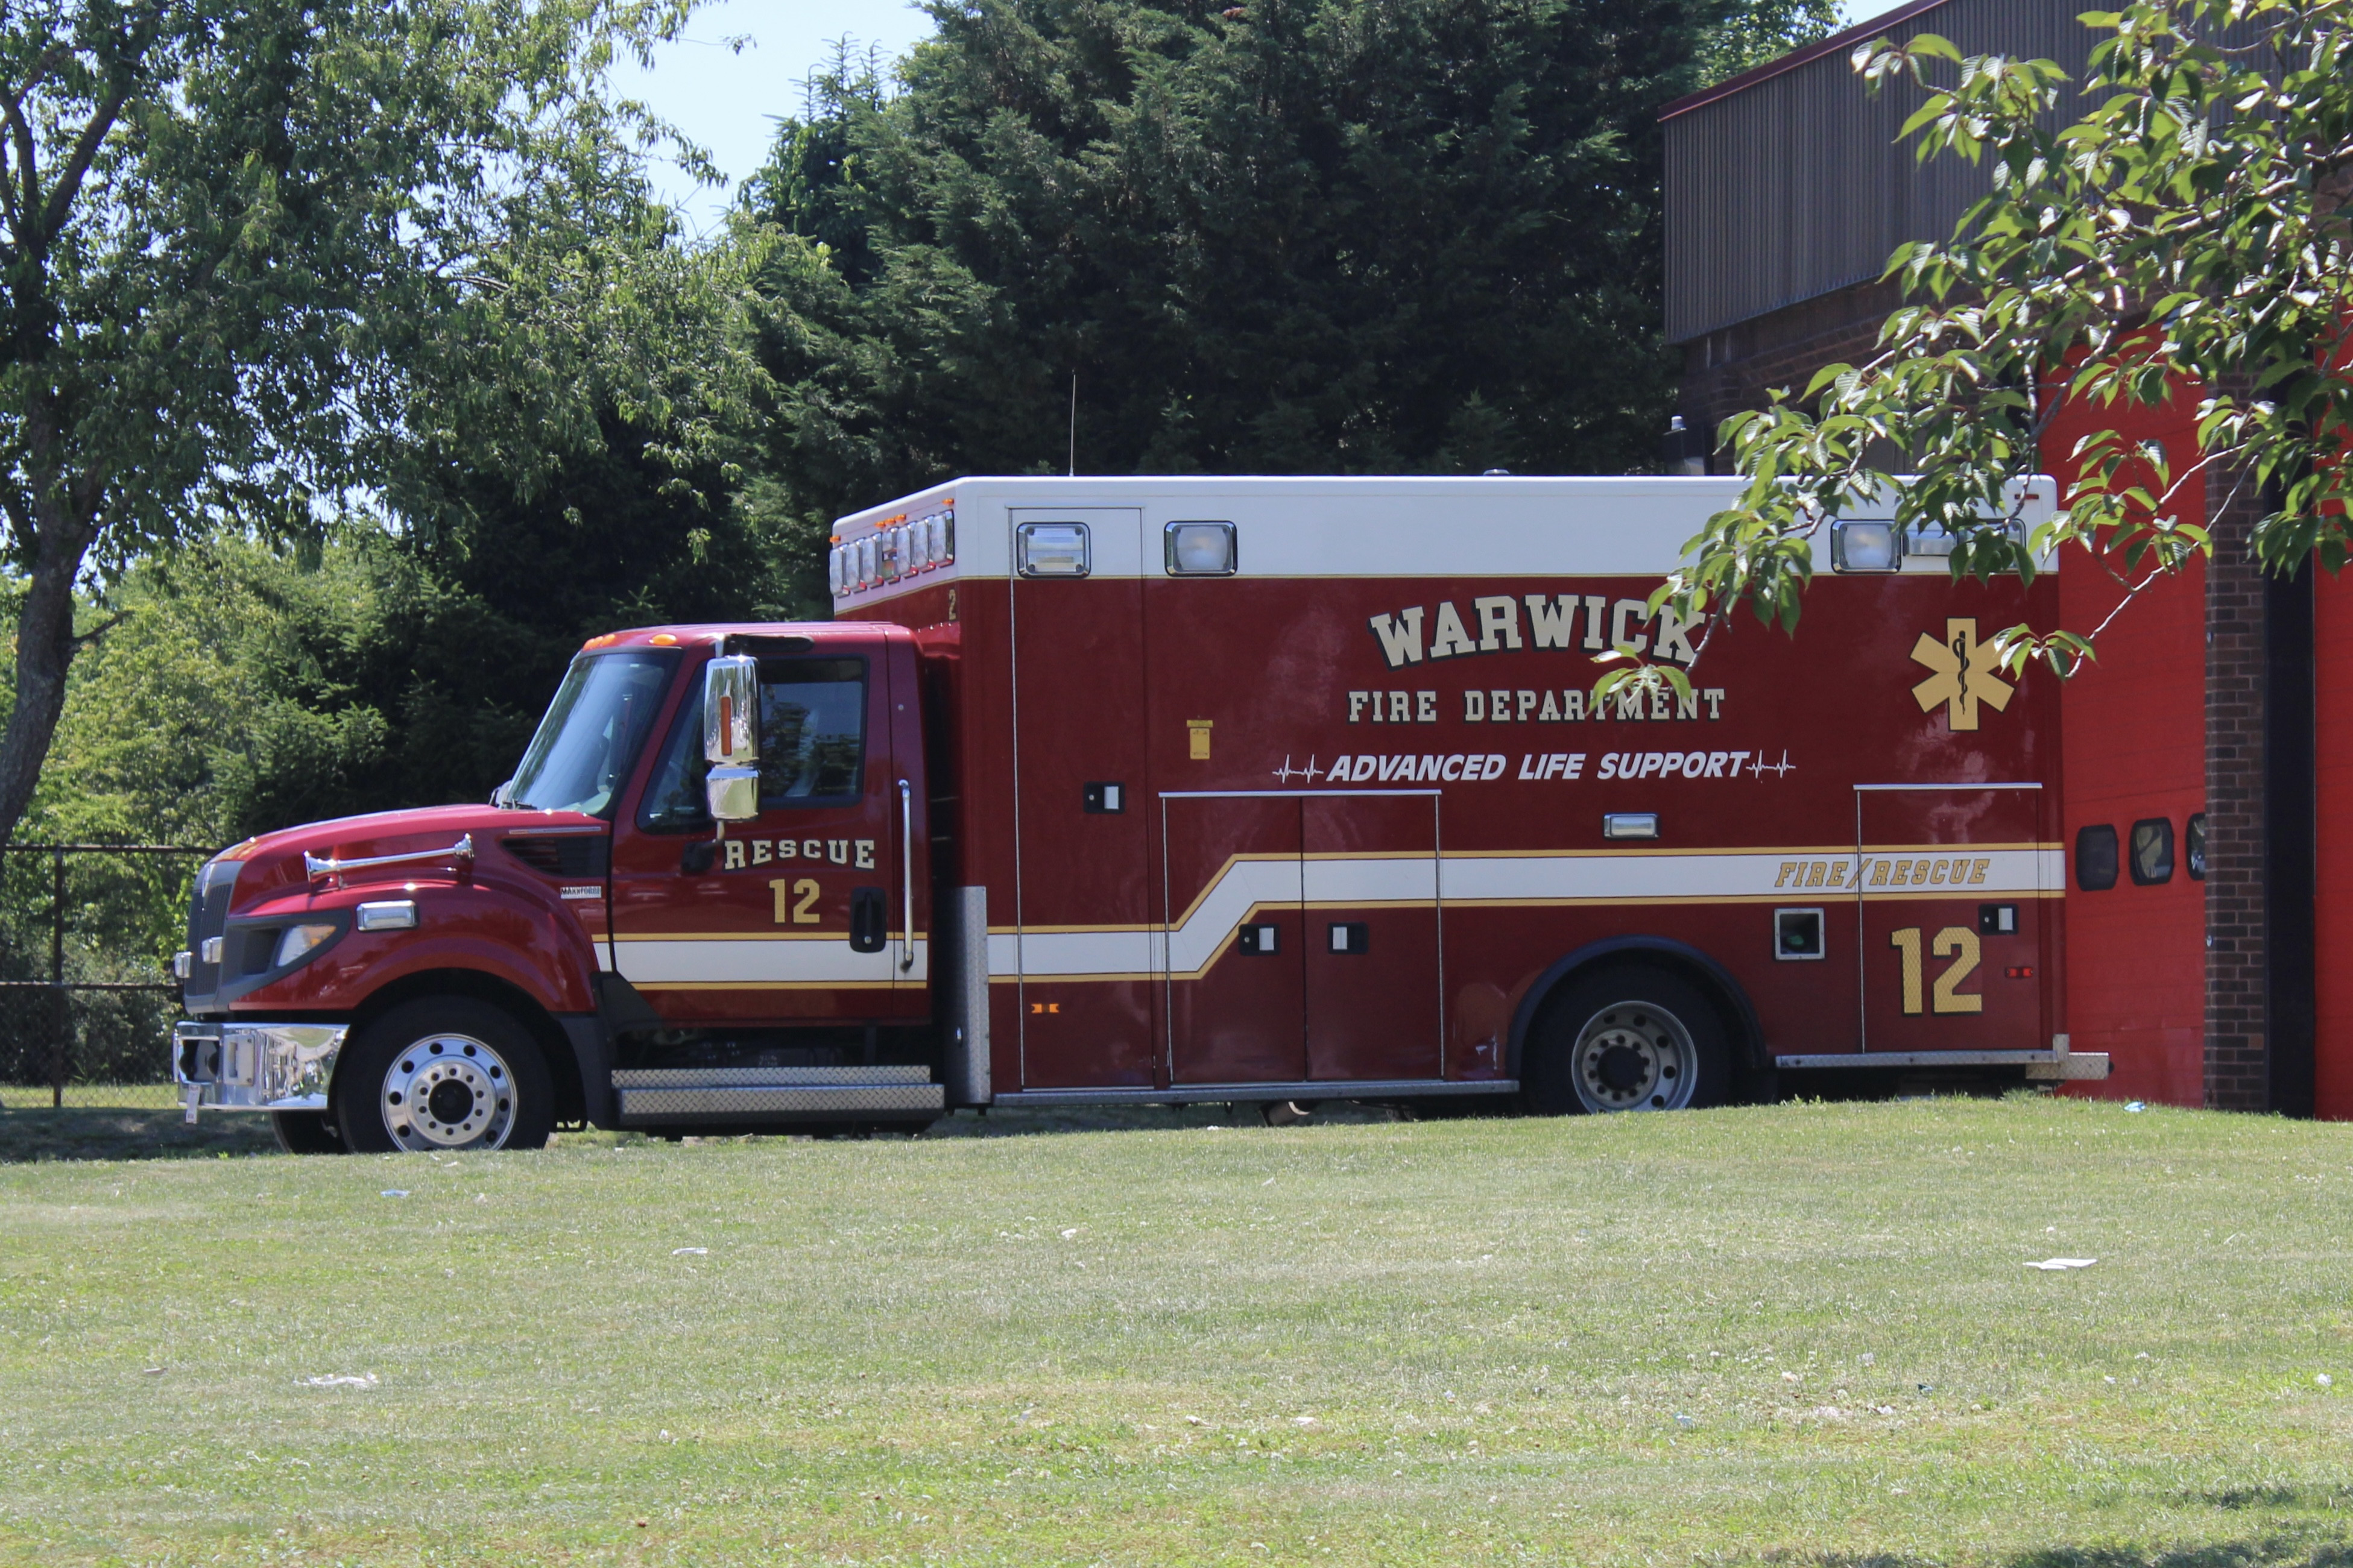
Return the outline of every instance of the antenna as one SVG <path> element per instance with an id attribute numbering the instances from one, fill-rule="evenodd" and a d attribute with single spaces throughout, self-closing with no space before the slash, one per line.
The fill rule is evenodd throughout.
<path id="1" fill-rule="evenodd" d="M 1078 391 L 1078 373 L 1075 367 L 1072 374 L 1070 405 L 1069 462 L 1068 477 L 1075 477 L 1075 423 Z"/>

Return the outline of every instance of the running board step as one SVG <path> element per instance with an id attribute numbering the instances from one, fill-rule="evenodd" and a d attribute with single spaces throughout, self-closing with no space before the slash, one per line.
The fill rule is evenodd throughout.
<path id="1" fill-rule="evenodd" d="M 2104 1080 L 2109 1076 L 2110 1059 L 2108 1052 L 2007 1050 L 1826 1053 L 1777 1056 L 1776 1066 L 1784 1070 L 1871 1069 L 1991 1067 L 2023 1067 L 2027 1079 L 2038 1081 Z"/>
<path id="2" fill-rule="evenodd" d="M 1033 1106 L 1103 1104 L 1178 1104 L 1213 1102 L 1240 1103 L 1416 1099 L 1439 1096 L 1513 1094 L 1520 1089 L 1515 1079 L 1476 1080 L 1392 1079 L 1388 1080 L 1334 1080 L 1177 1085 L 1167 1088 L 1082 1088 L 1033 1089 L 997 1094 L 991 1103 L 997 1106 Z"/>
<path id="3" fill-rule="evenodd" d="M 872 1116 L 894 1120 L 922 1120 L 944 1110 L 944 1090 L 922 1066 L 869 1066 L 865 1067 L 645 1069 L 618 1069 L 612 1074 L 620 1125 L 637 1127 L 744 1121 L 815 1122 Z"/>

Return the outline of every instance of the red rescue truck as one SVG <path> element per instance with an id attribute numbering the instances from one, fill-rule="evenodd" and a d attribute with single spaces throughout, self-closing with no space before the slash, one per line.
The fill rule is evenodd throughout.
<path id="1" fill-rule="evenodd" d="M 174 1064 L 186 1106 L 264 1110 L 297 1150 L 535 1146 L 558 1124 L 701 1131 L 921 1126 L 952 1108 L 1129 1101 L 1514 1103 L 1543 1113 L 1676 1108 L 1770 1095 L 1788 1074 L 1965 1069 L 2044 1079 L 2103 1076 L 2105 1058 L 2068 1052 L 2063 1031 L 2055 681 L 2000 671 L 1988 639 L 2020 618 L 2051 619 L 2052 580 L 1952 583 L 1941 542 L 1863 516 L 1823 531 L 1801 637 L 1736 619 L 1712 639 L 1646 600 L 1736 480 L 1491 479 L 963 479 L 840 521 L 831 552 L 832 623 L 663 626 L 595 637 L 578 654 L 518 769 L 491 803 L 332 820 L 249 839 L 208 862 L 195 889 Z M 1590 699 L 1598 654 L 1620 647 L 1688 672 L 1690 685 Z M 2021 493 L 2026 527 L 2051 510 L 2046 480 Z"/>

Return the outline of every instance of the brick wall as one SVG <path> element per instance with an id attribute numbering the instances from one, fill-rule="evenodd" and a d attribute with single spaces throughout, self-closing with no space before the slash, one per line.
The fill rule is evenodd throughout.
<path id="1" fill-rule="evenodd" d="M 1817 368 L 1831 363 L 1858 363 L 1872 354 L 1881 325 L 1900 301 L 1896 289 L 1875 282 L 1852 288 L 1720 330 L 1684 345 L 1684 366 L 1679 407 L 1688 427 L 1712 440 L 1721 421 L 1734 413 L 1767 405 L 1770 388 L 1787 387 L 1800 395 Z M 1724 475 L 1732 472 L 1729 452 L 1717 452 L 1710 461 L 1709 472 Z"/>
<path id="2" fill-rule="evenodd" d="M 2263 755 L 2265 651 L 2263 579 L 2246 544 L 2260 507 L 2252 483 L 2242 484 L 2226 502 L 2227 480 L 2218 479 L 2209 489 L 2221 510 L 2210 520 L 2215 551 L 2207 574 L 2207 911 L 2205 1095 L 2212 1108 L 2259 1110 L 2269 1106 L 2265 1024 L 2266 1006 Z"/>

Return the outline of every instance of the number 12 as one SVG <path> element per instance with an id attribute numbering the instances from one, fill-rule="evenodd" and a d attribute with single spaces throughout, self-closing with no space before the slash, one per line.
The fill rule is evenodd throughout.
<path id="1" fill-rule="evenodd" d="M 813 908 L 820 895 L 820 884 L 814 879 L 776 879 L 769 881 L 774 899 L 774 923 L 817 924 L 821 919 Z"/>
<path id="2" fill-rule="evenodd" d="M 1937 978 L 1933 988 L 1933 1013 L 1941 1015 L 1982 1013 L 1983 995 L 1979 994 L 1961 994 L 1957 989 L 1977 968 L 1980 961 L 1980 944 L 1977 931 L 1963 926 L 1949 926 L 1937 931 L 1930 946 L 1935 956 L 1956 960 Z M 1924 968 L 1922 928 L 1903 928 L 1891 932 L 1890 944 L 1901 953 L 1902 1010 L 1905 1016 L 1919 1016 L 1923 1011 Z"/>

